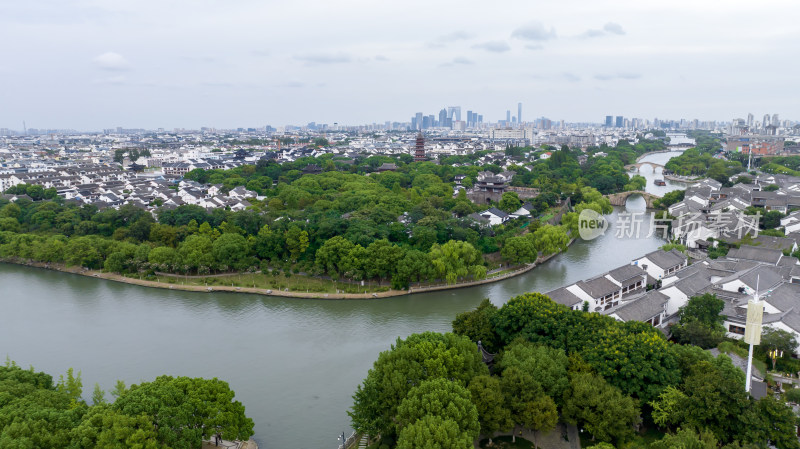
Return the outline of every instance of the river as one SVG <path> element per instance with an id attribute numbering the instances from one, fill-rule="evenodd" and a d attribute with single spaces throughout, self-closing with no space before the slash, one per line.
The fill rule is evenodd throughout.
<path id="1" fill-rule="evenodd" d="M 646 219 L 639 238 L 617 238 L 614 226 L 623 208 L 617 208 L 609 218 L 612 225 L 606 233 L 593 241 L 577 241 L 566 251 L 524 275 L 491 284 L 455 290 L 373 300 L 309 300 L 229 293 L 197 293 L 149 288 L 22 266 L 0 263 L 0 355 L 57 376 L 72 367 L 83 372 L 84 397 L 89 399 L 95 381 L 108 392 L 119 378 L 129 384 L 150 380 L 162 374 L 221 378 L 229 382 L 255 422 L 255 438 L 262 449 L 334 449 L 341 431 L 350 432 L 347 411 L 352 402 L 351 396 L 379 354 L 400 337 L 422 331 L 449 331 L 455 315 L 475 307 L 485 297 L 500 306 L 511 297 L 530 291 L 546 291 L 610 270 L 665 243 L 657 237 L 647 237 Z M 626 206 L 629 211 L 644 211 L 644 198 L 633 196 Z M 665 152 L 644 159 L 663 164 L 672 156 Z M 659 194 L 648 177 L 647 190 Z"/>

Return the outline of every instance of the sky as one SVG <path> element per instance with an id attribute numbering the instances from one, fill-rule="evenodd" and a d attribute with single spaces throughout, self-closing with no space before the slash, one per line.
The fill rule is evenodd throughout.
<path id="1" fill-rule="evenodd" d="M 485 121 L 498 121 L 522 101 L 525 122 L 541 117 L 570 122 L 602 122 L 607 114 L 642 118 L 719 120 L 778 113 L 782 119 L 800 120 L 800 91 L 797 84 L 800 43 L 800 1 L 744 1 L 674 0 L 668 2 L 584 0 L 429 1 L 291 0 L 0 0 L 0 127 L 21 129 L 24 120 L 29 128 L 68 128 L 86 131 L 117 127 L 136 128 L 262 127 L 313 122 L 352 125 L 390 121 L 407 122 L 417 112 L 436 114 L 445 106 L 461 106 L 463 120 L 468 109 L 483 115 Z"/>

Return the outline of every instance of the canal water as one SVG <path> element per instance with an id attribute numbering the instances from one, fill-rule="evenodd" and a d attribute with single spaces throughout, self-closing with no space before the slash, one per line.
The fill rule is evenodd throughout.
<path id="1" fill-rule="evenodd" d="M 638 236 L 617 237 L 617 225 L 625 208 L 617 208 L 609 218 L 611 225 L 605 234 L 592 241 L 577 241 L 567 251 L 523 275 L 496 283 L 471 288 L 373 300 L 308 300 L 229 293 L 197 293 L 148 288 L 27 267 L 0 263 L 0 356 L 57 376 L 72 367 L 82 372 L 85 398 L 89 398 L 95 382 L 108 392 L 119 378 L 128 384 L 151 380 L 159 375 L 215 377 L 228 381 L 255 422 L 255 437 L 261 448 L 335 449 L 340 432 L 350 432 L 347 410 L 352 402 L 351 396 L 381 351 L 386 350 L 399 337 L 422 331 L 449 331 L 455 315 L 475 307 L 486 297 L 499 306 L 513 296 L 532 291 L 545 291 L 608 271 L 664 244 L 657 236 L 648 237 L 648 220 L 644 220 Z M 627 210 L 644 212 L 644 199 L 637 195 L 628 200 Z M 657 161 L 670 157 L 667 153 L 651 156 Z M 648 177 L 648 192 L 654 186 Z"/>

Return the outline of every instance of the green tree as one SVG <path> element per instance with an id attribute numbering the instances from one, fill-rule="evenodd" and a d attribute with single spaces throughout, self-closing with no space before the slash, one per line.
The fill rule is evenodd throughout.
<path id="1" fill-rule="evenodd" d="M 713 294 L 708 293 L 690 298 L 686 305 L 679 309 L 679 324 L 672 326 L 672 331 L 679 342 L 696 345 L 706 348 L 713 347 L 720 343 L 724 337 L 726 331 L 722 325 L 724 317 L 720 314 L 724 307 L 724 302 Z"/>
<path id="2" fill-rule="evenodd" d="M 157 265 L 169 270 L 178 263 L 178 254 L 174 248 L 163 246 L 155 248 L 149 252 L 148 261 L 151 265 Z"/>
<path id="3" fill-rule="evenodd" d="M 544 393 L 553 398 L 560 399 L 569 386 L 569 380 L 567 376 L 568 357 L 563 350 L 536 344 L 520 339 L 507 346 L 504 351 L 499 366 L 504 370 L 513 367 L 531 375 L 540 386 Z"/>
<path id="4" fill-rule="evenodd" d="M 680 429 L 674 434 L 667 434 L 662 439 L 650 444 L 648 449 L 718 449 L 718 441 L 712 432 L 704 430 L 698 432 L 689 427 Z"/>
<path id="5" fill-rule="evenodd" d="M 481 252 L 477 250 L 468 242 L 451 240 L 443 245 L 434 244 L 429 252 L 431 263 L 437 275 L 445 279 L 451 284 L 456 283 L 458 279 L 469 275 L 472 270 L 483 263 Z"/>
<path id="6" fill-rule="evenodd" d="M 513 263 L 532 263 L 538 258 L 538 251 L 532 239 L 525 236 L 516 236 L 507 238 L 501 250 L 501 254 L 503 258 Z"/>
<path id="7" fill-rule="evenodd" d="M 474 377 L 470 382 L 468 389 L 471 394 L 472 400 L 477 409 L 480 426 L 480 433 L 489 439 L 490 445 L 494 434 L 499 431 L 512 428 L 514 424 L 511 418 L 511 411 L 506 407 L 500 380 L 496 377 L 484 375 Z"/>
<path id="8" fill-rule="evenodd" d="M 471 395 L 469 390 L 455 382 L 446 379 L 438 378 L 424 381 L 410 390 L 398 407 L 397 412 L 398 427 L 402 433 L 402 427 L 407 426 L 428 415 L 433 415 L 456 422 L 462 432 L 467 433 L 473 440 L 477 438 L 480 432 L 480 428 L 477 409 L 471 400 Z"/>
<path id="9" fill-rule="evenodd" d="M 101 389 L 99 384 L 95 383 L 93 392 L 92 397 L 92 405 L 95 406 L 106 403 L 105 392 Z"/>
<path id="10" fill-rule="evenodd" d="M 334 277 L 340 276 L 344 271 L 344 262 L 347 256 L 353 248 L 354 244 L 348 240 L 340 236 L 334 236 L 326 241 L 317 251 L 315 261 L 318 266 L 326 271 L 330 275 Z"/>
<path id="11" fill-rule="evenodd" d="M 578 373 L 573 376 L 570 382 L 570 388 L 564 396 L 564 406 L 562 412 L 566 421 L 583 427 L 592 435 L 593 441 L 597 439 L 601 441 L 620 443 L 625 442 L 633 436 L 634 427 L 639 421 L 639 411 L 634 400 L 622 394 L 620 390 L 610 385 L 601 377 L 587 373 Z"/>
<path id="12" fill-rule="evenodd" d="M 758 400 L 755 404 L 752 415 L 758 424 L 739 428 L 744 431 L 747 437 L 743 438 L 753 443 L 759 444 L 766 442 L 780 449 L 800 449 L 800 442 L 797 437 L 795 428 L 798 424 L 798 418 L 792 409 L 781 401 L 771 396 L 767 396 Z"/>
<path id="13" fill-rule="evenodd" d="M 497 312 L 498 308 L 486 297 L 478 306 L 475 310 L 465 312 L 458 314 L 452 324 L 453 332 L 458 335 L 466 336 L 476 343 L 480 341 L 486 350 L 490 352 L 497 352 L 500 348 L 499 339 L 493 328 L 492 322 L 492 318 Z"/>
<path id="14" fill-rule="evenodd" d="M 189 236 L 179 247 L 178 252 L 181 263 L 193 270 L 199 270 L 203 268 L 210 269 L 214 264 L 214 258 L 212 252 L 212 242 L 210 238 L 204 235 L 197 234 Z"/>
<path id="15" fill-rule="evenodd" d="M 476 347 L 468 338 L 449 334 L 427 333 L 412 334 L 406 340 L 398 339 L 391 349 L 381 353 L 364 381 L 357 389 L 354 395 L 354 404 L 349 414 L 355 429 L 375 435 L 390 437 L 397 434 L 396 420 L 397 408 L 411 389 L 426 380 L 441 378 L 448 379 L 462 386 L 466 386 L 472 377 L 489 373 Z"/>
<path id="16" fill-rule="evenodd" d="M 549 255 L 566 250 L 569 242 L 569 237 L 565 228 L 560 226 L 544 225 L 537 229 L 532 235 L 536 250 L 544 255 Z"/>
<path id="17" fill-rule="evenodd" d="M 402 289 L 407 288 L 411 282 L 419 282 L 430 279 L 434 273 L 427 254 L 415 249 L 406 250 L 404 257 L 398 262 L 396 272 L 392 278 L 392 284 L 393 288 L 398 288 Z"/>
<path id="18" fill-rule="evenodd" d="M 307 231 L 302 230 L 296 226 L 290 226 L 285 235 L 286 246 L 290 254 L 293 261 L 297 261 L 300 256 L 305 252 L 309 245 L 309 239 Z"/>
<path id="19" fill-rule="evenodd" d="M 511 213 L 517 210 L 522 206 L 522 202 L 519 198 L 516 192 L 504 192 L 501 199 L 499 203 L 499 208 L 507 213 Z"/>
<path id="20" fill-rule="evenodd" d="M 762 331 L 762 336 L 760 345 L 764 352 L 774 349 L 784 352 L 786 356 L 796 353 L 798 344 L 794 334 L 784 330 L 775 328 L 771 326 L 765 326 Z"/>
<path id="21" fill-rule="evenodd" d="M 246 260 L 249 249 L 247 241 L 243 236 L 237 233 L 224 233 L 212 243 L 212 254 L 217 264 L 221 266 L 226 266 L 231 268 L 242 269 L 247 268 L 242 264 L 246 264 Z"/>
<path id="22" fill-rule="evenodd" d="M 75 376 L 73 368 L 69 368 L 67 371 L 67 375 L 66 379 L 62 374 L 59 378 L 59 381 L 57 385 L 57 390 L 63 393 L 72 400 L 76 402 L 81 401 L 82 391 L 82 385 L 81 374 L 80 370 Z"/>
<path id="23" fill-rule="evenodd" d="M 473 439 L 470 434 L 461 430 L 456 422 L 438 416 L 426 415 L 426 416 L 412 424 L 405 427 L 401 432 L 397 441 L 397 449 L 469 449 L 473 448 Z"/>
<path id="24" fill-rule="evenodd" d="M 248 439 L 253 433 L 253 421 L 245 416 L 244 406 L 238 401 L 234 400 L 234 394 L 226 382 L 215 379 L 160 376 L 153 381 L 133 385 L 114 402 L 112 409 L 130 416 L 139 416 L 144 415 L 150 418 L 155 426 L 159 442 L 176 449 L 189 449 L 199 447 L 202 439 L 209 439 L 213 434 L 220 433 L 224 439 Z"/>
<path id="25" fill-rule="evenodd" d="M 627 322 L 607 327 L 600 331 L 594 344 L 581 351 L 582 356 L 600 375 L 612 385 L 622 390 L 625 394 L 633 396 L 643 401 L 649 401 L 657 397 L 663 389 L 670 385 L 676 385 L 679 381 L 680 375 L 676 360 L 663 336 L 654 328 L 644 323 L 634 322 Z"/>
<path id="26" fill-rule="evenodd" d="M 109 405 L 98 405 L 90 408 L 80 424 L 72 430 L 70 436 L 71 441 L 70 449 L 112 449 L 123 448 L 150 449 L 165 449 L 164 445 L 159 443 L 157 434 L 151 419 L 144 415 L 134 416 L 129 416 L 114 410 Z"/>
<path id="27" fill-rule="evenodd" d="M 644 190 L 646 183 L 646 178 L 640 175 L 633 175 L 630 180 L 623 188 L 626 191 Z"/>
<path id="28" fill-rule="evenodd" d="M 545 394 L 540 383 L 529 373 L 522 370 L 515 365 L 504 370 L 501 380 L 501 386 L 507 407 L 511 413 L 511 419 L 517 424 L 533 430 L 546 432 L 554 428 L 558 420 L 557 408 L 553 399 Z"/>

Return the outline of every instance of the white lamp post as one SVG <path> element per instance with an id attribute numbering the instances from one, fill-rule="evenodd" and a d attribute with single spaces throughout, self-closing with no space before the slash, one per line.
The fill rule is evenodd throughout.
<path id="1" fill-rule="evenodd" d="M 758 288 L 759 278 L 757 278 L 757 286 L 752 300 L 748 301 L 746 323 L 744 341 L 749 344 L 749 349 L 746 378 L 746 392 L 750 392 L 751 387 L 752 365 L 754 346 L 760 344 L 761 336 L 761 331 L 763 315 L 763 304 L 759 301 Z"/>

